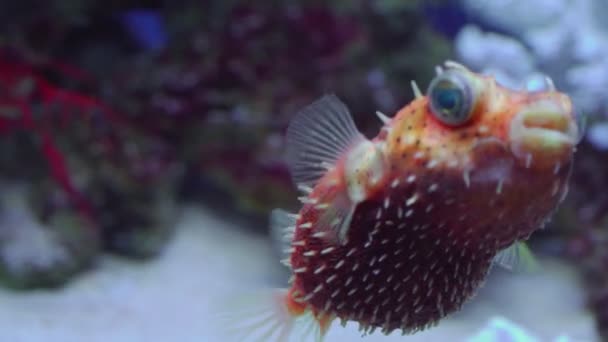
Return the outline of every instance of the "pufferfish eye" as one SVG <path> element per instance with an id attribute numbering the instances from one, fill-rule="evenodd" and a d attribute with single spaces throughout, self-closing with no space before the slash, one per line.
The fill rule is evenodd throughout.
<path id="1" fill-rule="evenodd" d="M 471 116 L 474 101 L 472 91 L 466 79 L 456 71 L 448 70 L 434 78 L 431 82 L 427 91 L 431 111 L 435 117 L 445 124 L 452 126 L 460 125 L 468 121 Z"/>

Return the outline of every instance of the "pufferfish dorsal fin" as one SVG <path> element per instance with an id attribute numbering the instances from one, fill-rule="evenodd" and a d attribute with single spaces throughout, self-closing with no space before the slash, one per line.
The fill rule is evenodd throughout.
<path id="1" fill-rule="evenodd" d="M 535 272 L 539 267 L 538 262 L 525 242 L 516 242 L 498 253 L 493 260 L 494 264 L 498 265 L 509 270 L 517 272 Z"/>
<path id="2" fill-rule="evenodd" d="M 337 95 L 331 94 L 322 97 L 298 112 L 292 120 L 287 130 L 286 139 L 286 160 L 294 183 L 298 185 L 313 186 L 335 163 L 349 147 L 365 138 L 357 129 L 346 105 L 338 99 Z"/>

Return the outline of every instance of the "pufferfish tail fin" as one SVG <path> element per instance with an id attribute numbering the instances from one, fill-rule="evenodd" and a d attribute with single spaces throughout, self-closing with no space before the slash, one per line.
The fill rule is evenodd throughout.
<path id="1" fill-rule="evenodd" d="M 283 289 L 267 289 L 254 291 L 248 294 L 238 295 L 223 303 L 223 308 L 228 308 L 229 312 L 217 317 L 215 324 L 221 325 L 221 340 L 228 342 L 294 342 L 298 341 L 305 342 L 311 341 L 318 342 L 323 342 L 325 331 L 310 310 L 306 310 L 305 306 L 292 300 L 289 290 Z"/>
<path id="2" fill-rule="evenodd" d="M 497 254 L 493 261 L 495 264 L 512 271 L 517 272 L 523 272 L 527 273 L 532 272 L 536 272 L 540 267 L 538 262 L 530 249 L 525 242 L 518 241 L 514 243 Z"/>

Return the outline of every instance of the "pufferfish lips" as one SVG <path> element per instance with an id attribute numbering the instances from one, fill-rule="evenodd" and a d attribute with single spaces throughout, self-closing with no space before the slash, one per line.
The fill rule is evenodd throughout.
<path id="1" fill-rule="evenodd" d="M 569 99 L 566 95 L 554 93 L 547 97 L 528 104 L 514 115 L 509 130 L 509 139 L 513 153 L 519 158 L 534 159 L 534 164 L 559 160 L 561 155 L 569 154 L 579 140 L 579 133 L 577 125 L 572 119 L 572 106 Z"/>

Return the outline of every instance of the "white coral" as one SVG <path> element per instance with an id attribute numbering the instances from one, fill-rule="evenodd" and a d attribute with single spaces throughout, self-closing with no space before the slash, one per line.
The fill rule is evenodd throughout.
<path id="1" fill-rule="evenodd" d="M 455 43 L 458 56 L 461 61 L 480 71 L 485 71 L 497 74 L 499 80 L 509 86 L 526 83 L 524 73 L 545 73 L 553 78 L 558 88 L 570 94 L 574 101 L 577 111 L 604 118 L 608 117 L 608 98 L 605 94 L 608 87 L 608 23 L 605 19 L 608 3 L 604 0 L 491 0 L 461 0 L 468 14 L 511 33 L 511 36 L 494 33 L 483 33 L 475 26 L 467 26 L 458 34 Z"/>
<path id="2" fill-rule="evenodd" d="M 513 38 L 499 34 L 482 32 L 479 28 L 473 25 L 467 25 L 459 34 L 457 38 L 457 43 L 455 47 L 457 55 L 466 62 L 469 67 L 486 74 L 493 74 L 501 84 L 511 87 L 517 87 L 527 76 L 536 71 L 534 63 L 534 57 L 520 42 Z M 512 63 L 512 61 L 517 61 L 517 63 Z"/>
<path id="3" fill-rule="evenodd" d="M 520 34 L 531 28 L 543 27 L 550 24 L 560 17 L 564 15 L 571 0 L 538 0 L 534 1 L 524 0 L 462 0 L 463 5 L 468 12 L 477 16 L 481 15 L 483 19 L 517 34 Z"/>
<path id="4" fill-rule="evenodd" d="M 10 273 L 17 274 L 22 274 L 30 270 L 48 270 L 58 266 L 64 266 L 71 262 L 70 255 L 58 240 L 56 234 L 38 222 L 27 205 L 25 198 L 25 192 L 23 187 L 19 186 L 3 184 L 0 194 L 0 202 L 2 206 L 0 212 L 0 259 Z"/>

